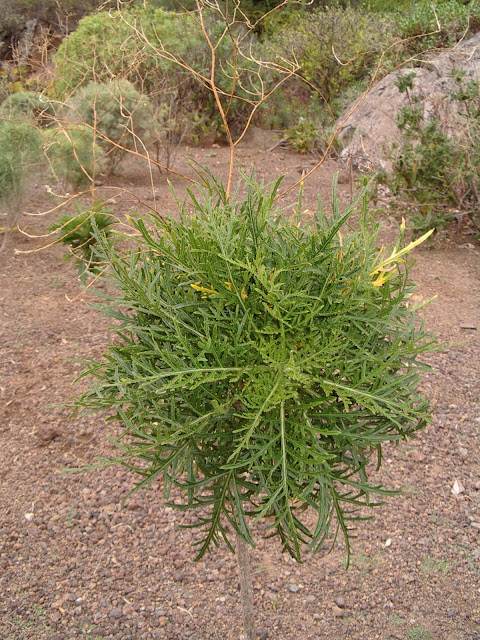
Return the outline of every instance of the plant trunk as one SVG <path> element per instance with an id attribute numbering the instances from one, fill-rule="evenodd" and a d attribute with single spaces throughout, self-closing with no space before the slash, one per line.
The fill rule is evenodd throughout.
<path id="1" fill-rule="evenodd" d="M 239 575 L 241 599 L 243 618 L 244 632 L 246 640 L 255 640 L 256 636 L 255 629 L 252 577 L 249 556 L 249 545 L 237 532 L 236 537 L 236 552 Z"/>

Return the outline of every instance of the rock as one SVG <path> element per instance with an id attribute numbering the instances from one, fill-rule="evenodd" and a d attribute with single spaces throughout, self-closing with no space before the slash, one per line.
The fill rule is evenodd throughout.
<path id="1" fill-rule="evenodd" d="M 122 612 L 121 608 L 114 608 L 110 610 L 108 614 L 108 617 L 114 619 L 118 619 L 122 617 Z"/>
<path id="2" fill-rule="evenodd" d="M 332 612 L 335 618 L 342 618 L 344 615 L 344 611 L 336 604 L 332 606 Z"/>
<path id="3" fill-rule="evenodd" d="M 300 590 L 300 586 L 292 583 L 288 585 L 289 592 L 296 593 Z"/>
<path id="4" fill-rule="evenodd" d="M 268 631 L 264 629 L 263 629 L 261 630 L 260 631 L 258 635 L 259 639 L 260 640 L 267 640 L 268 636 Z"/>
<path id="5" fill-rule="evenodd" d="M 465 488 L 462 483 L 460 479 L 456 479 L 450 492 L 454 495 L 458 495 L 462 494 L 465 490 Z"/>
<path id="6" fill-rule="evenodd" d="M 340 608 L 344 608 L 345 606 L 345 600 L 343 596 L 338 596 L 335 600 L 336 605 Z"/>
<path id="7" fill-rule="evenodd" d="M 315 604 L 316 600 L 315 596 L 311 595 L 308 595 L 305 600 L 306 604 Z"/>
<path id="8" fill-rule="evenodd" d="M 412 71 L 416 73 L 410 93 L 410 99 L 418 100 L 424 116 L 428 119 L 434 116 L 439 118 L 441 126 L 446 130 L 452 127 L 452 118 L 457 106 L 447 98 L 457 87 L 452 71 L 456 69 L 465 72 L 465 83 L 475 81 L 480 63 L 480 32 L 453 49 L 425 56 L 426 64 L 422 67 L 400 69 L 389 74 L 375 85 L 368 94 L 351 104 L 337 121 L 340 128 L 339 139 L 345 146 L 340 155 L 346 162 L 351 158 L 356 169 L 369 171 L 375 168 L 390 170 L 389 151 L 399 136 L 397 125 L 397 115 L 401 108 L 409 104 L 406 93 L 400 93 L 395 83 L 399 76 L 405 75 Z"/>
<path id="9" fill-rule="evenodd" d="M 49 425 L 42 425 L 38 427 L 36 435 L 41 444 L 46 444 L 61 437 L 61 433 L 56 427 Z"/>

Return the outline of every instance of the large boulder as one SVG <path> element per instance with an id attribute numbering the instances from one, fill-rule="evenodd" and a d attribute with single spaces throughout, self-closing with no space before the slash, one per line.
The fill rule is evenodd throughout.
<path id="1" fill-rule="evenodd" d="M 389 156 L 392 146 L 398 138 L 397 118 L 400 108 L 409 104 L 409 100 L 418 99 L 423 111 L 425 118 L 438 117 L 444 129 L 451 132 L 455 125 L 454 111 L 456 106 L 448 99 L 451 92 L 458 86 L 452 72 L 459 70 L 465 73 L 465 82 L 480 81 L 480 32 L 454 48 L 426 56 L 422 66 L 414 68 L 406 67 L 388 74 L 367 93 L 350 105 L 336 123 L 340 128 L 339 139 L 343 147 L 340 157 L 346 160 L 351 159 L 354 165 L 361 170 L 384 169 L 389 170 L 391 166 Z M 406 93 L 401 93 L 395 84 L 398 77 L 412 71 L 416 73 L 409 99 Z"/>

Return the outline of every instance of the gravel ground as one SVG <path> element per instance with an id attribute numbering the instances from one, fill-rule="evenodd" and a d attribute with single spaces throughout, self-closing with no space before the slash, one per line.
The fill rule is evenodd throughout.
<path id="1" fill-rule="evenodd" d="M 81 367 L 74 359 L 99 356 L 109 337 L 109 325 L 80 299 L 69 302 L 79 292 L 73 265 L 61 261 L 62 250 L 57 245 L 36 253 L 14 255 L 14 247 L 27 250 L 40 244 L 14 233 L 0 255 L 0 637 L 10 640 L 110 639 L 115 640 L 239 640 L 241 619 L 235 558 L 222 546 L 199 563 L 193 563 L 194 532 L 178 527 L 190 523 L 191 517 L 164 507 L 159 487 L 137 494 L 122 509 L 121 502 L 136 480 L 124 470 L 113 468 L 87 473 L 63 473 L 62 468 L 80 466 L 112 451 L 101 416 L 69 419 L 69 410 L 61 406 L 72 394 L 71 382 Z M 264 538 L 265 527 L 256 528 L 257 547 L 252 553 L 259 638 L 275 640 L 480 640 L 480 478 L 479 473 L 480 253 L 461 230 L 448 241 L 417 250 L 418 300 L 439 296 L 424 312 L 427 327 L 457 347 L 427 357 L 437 372 L 424 376 L 423 391 L 437 401 L 432 424 L 415 441 L 385 449 L 384 465 L 377 478 L 401 493 L 376 510 L 376 520 L 363 524 L 354 543 L 351 569 L 345 572 L 343 547 L 339 543 L 330 554 L 307 555 L 302 566 L 281 553 L 280 545 Z M 297 178 L 306 160 L 282 150 L 270 152 L 256 140 L 241 150 L 245 166 L 255 158 L 263 178 L 273 178 L 279 170 L 288 172 L 287 181 Z M 147 198 L 148 175 L 133 169 L 122 178 L 139 197 Z M 310 193 L 325 192 L 335 166 L 330 162 L 309 183 Z M 225 149 L 196 151 L 197 159 L 207 158 L 213 168 L 223 168 Z M 163 180 L 158 178 L 158 200 L 165 207 L 171 200 Z M 44 218 L 22 220 L 38 231 L 47 226 Z M 39 209 L 46 205 L 39 187 L 32 201 Z M 343 197 L 348 198 L 349 184 L 342 184 Z M 452 493 L 455 481 L 461 493 Z"/>

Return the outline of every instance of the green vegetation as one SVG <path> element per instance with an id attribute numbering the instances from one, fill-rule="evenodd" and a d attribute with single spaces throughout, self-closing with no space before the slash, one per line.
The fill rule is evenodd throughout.
<path id="1" fill-rule="evenodd" d="M 96 132 L 98 144 L 103 149 L 103 156 L 109 168 L 113 172 L 128 151 L 139 149 L 143 152 L 141 140 L 148 131 L 150 139 L 154 134 L 153 127 L 153 109 L 147 97 L 142 95 L 128 80 L 117 80 L 106 84 L 92 82 L 79 90 L 69 102 L 66 117 L 67 121 L 89 125 L 92 131 Z"/>
<path id="2" fill-rule="evenodd" d="M 105 240 L 111 241 L 112 235 L 111 227 L 116 220 L 103 201 L 99 201 L 88 207 L 83 206 L 75 201 L 76 214 L 63 216 L 48 229 L 58 232 L 58 241 L 68 247 L 69 251 L 65 259 L 75 259 L 81 280 L 84 284 L 88 274 L 98 274 L 104 266 L 103 262 L 97 259 L 95 251 L 97 244 L 97 234 L 101 232 Z"/>
<path id="3" fill-rule="evenodd" d="M 198 558 L 222 539 L 233 549 L 227 521 L 239 535 L 252 544 L 249 522 L 272 516 L 271 530 L 291 555 L 299 560 L 303 542 L 318 551 L 332 529 L 344 537 L 348 548 L 360 507 L 377 505 L 372 496 L 386 491 L 368 480 L 370 458 L 380 456 L 382 442 L 405 439 L 427 424 L 429 403 L 415 392 L 423 366 L 417 358 L 432 348 L 432 338 L 413 322 L 413 311 L 405 304 L 413 290 L 405 257 L 414 244 L 403 248 L 401 237 L 388 259 L 374 248 L 378 227 L 369 211 L 365 192 L 345 211 L 341 213 L 334 185 L 332 218 L 317 210 L 313 223 L 300 227 L 294 217 L 284 217 L 273 204 L 279 183 L 265 190 L 246 177 L 247 197 L 228 199 L 222 185 L 203 173 L 203 195 L 180 207 L 180 217 L 130 220 L 140 236 L 139 244 L 125 255 L 101 240 L 98 254 L 110 267 L 109 278 L 120 293 L 103 312 L 120 320 L 117 338 L 100 362 L 92 362 L 85 374 L 93 377 L 96 386 L 76 403 L 77 407 L 95 411 L 110 409 L 124 427 L 116 442 L 122 453 L 111 463 L 123 464 L 142 476 L 137 489 L 163 476 L 166 501 L 174 484 L 184 498 L 171 503 L 174 508 L 198 510 Z M 308 506 L 316 510 L 317 524 L 310 530 L 301 517 Z M 354 232 L 347 222 L 360 209 L 360 227 Z"/>
<path id="4" fill-rule="evenodd" d="M 0 119 L 22 120 L 30 120 L 41 126 L 47 126 L 53 122 L 55 118 L 55 110 L 53 104 L 42 94 L 30 91 L 19 91 L 8 96 L 0 105 Z"/>
<path id="5" fill-rule="evenodd" d="M 451 209 L 465 212 L 477 226 L 480 209 L 480 198 L 477 188 L 480 178 L 480 89 L 477 82 L 466 82 L 463 74 L 455 72 L 457 89 L 451 93 L 449 108 L 458 124 L 453 135 L 447 134 L 438 117 L 425 118 L 422 107 L 410 93 L 413 87 L 414 73 L 400 76 L 397 83 L 399 91 L 407 93 L 409 104 L 400 111 L 397 122 L 402 137 L 393 150 L 393 173 L 379 176 L 379 181 L 386 183 L 406 204 L 416 203 L 418 211 L 410 219 L 415 233 L 419 234 L 432 227 L 443 228 L 452 220 Z"/>
<path id="6" fill-rule="evenodd" d="M 423 627 L 418 626 L 413 628 L 406 631 L 406 636 L 407 640 L 432 640 L 432 637 L 429 631 Z"/>
<path id="7" fill-rule="evenodd" d="M 37 172 L 40 168 L 39 163 L 42 156 L 42 137 L 40 131 L 27 121 L 20 121 L 0 120 L 0 204 L 9 208 L 14 221 L 18 212 L 21 202 L 27 193 L 30 186 L 34 180 Z"/>
<path id="8" fill-rule="evenodd" d="M 71 185 L 72 188 L 77 189 L 84 187 L 89 187 L 93 184 L 96 173 L 100 170 L 99 159 L 102 155 L 102 151 L 96 142 L 96 137 L 90 128 L 85 125 L 77 125 L 58 127 L 46 133 L 45 140 L 45 152 L 55 177 L 66 185 Z"/>
<path id="9" fill-rule="evenodd" d="M 303 13 L 299 16 L 293 14 L 289 22 L 267 40 L 264 48 L 273 60 L 277 55 L 289 59 L 293 50 L 300 65 L 300 75 L 313 85 L 311 89 L 316 92 L 329 104 L 349 85 L 368 74 L 374 63 L 377 56 L 382 50 L 387 42 L 387 21 L 369 13 L 349 8 L 326 7 Z"/>

